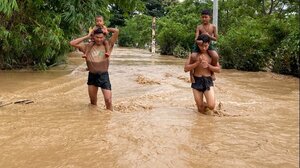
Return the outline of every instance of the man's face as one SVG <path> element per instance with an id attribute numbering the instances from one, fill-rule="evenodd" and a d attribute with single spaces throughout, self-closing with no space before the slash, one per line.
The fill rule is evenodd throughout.
<path id="1" fill-rule="evenodd" d="M 99 34 L 95 34 L 93 37 L 96 44 L 100 44 L 103 43 L 104 39 L 105 41 L 105 37 L 103 33 Z"/>
<path id="2" fill-rule="evenodd" d="M 104 24 L 103 18 L 101 17 L 97 17 L 96 20 L 96 25 L 99 26 L 103 26 Z"/>
<path id="3" fill-rule="evenodd" d="M 202 23 L 206 24 L 210 22 L 210 18 L 211 19 L 209 15 L 201 15 L 201 17 Z"/>
<path id="4" fill-rule="evenodd" d="M 209 43 L 205 42 L 207 43 L 198 44 L 198 46 L 201 51 L 202 52 L 207 51 L 209 47 Z"/>

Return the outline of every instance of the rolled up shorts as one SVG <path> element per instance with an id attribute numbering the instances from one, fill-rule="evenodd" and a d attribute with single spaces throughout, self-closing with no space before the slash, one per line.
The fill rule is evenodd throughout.
<path id="1" fill-rule="evenodd" d="M 213 86 L 214 86 L 213 81 L 211 76 L 207 76 L 206 78 L 206 76 L 198 77 L 194 76 L 195 82 L 191 84 L 191 86 L 192 88 L 204 93 L 205 91 L 210 90 L 210 87 Z"/>

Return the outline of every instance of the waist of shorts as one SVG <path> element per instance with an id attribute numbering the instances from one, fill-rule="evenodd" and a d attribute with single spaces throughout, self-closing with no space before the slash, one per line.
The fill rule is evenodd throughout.
<path id="1" fill-rule="evenodd" d="M 96 75 L 108 75 L 108 71 L 102 72 L 93 72 L 89 71 L 89 74 Z"/>
<path id="2" fill-rule="evenodd" d="M 207 76 L 203 75 L 197 76 L 194 75 L 194 78 L 211 78 L 211 76 Z"/>
<path id="3" fill-rule="evenodd" d="M 193 76 L 195 80 L 196 79 L 201 79 L 205 78 L 208 79 L 212 79 L 212 77 L 210 76 Z"/>

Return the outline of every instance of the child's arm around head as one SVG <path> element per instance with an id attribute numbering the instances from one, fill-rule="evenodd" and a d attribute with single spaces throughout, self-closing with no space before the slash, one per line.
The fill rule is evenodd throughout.
<path id="1" fill-rule="evenodd" d="M 212 35 L 211 36 L 208 32 L 204 32 L 201 34 L 207 34 L 205 35 L 209 36 L 210 39 L 214 41 L 217 41 L 218 37 L 217 31 L 216 30 L 216 26 L 214 25 L 212 25 L 212 29 L 213 29 Z"/>
<path id="2" fill-rule="evenodd" d="M 199 33 L 201 29 L 200 25 L 198 25 L 196 29 L 195 36 L 195 42 L 196 42 L 199 35 Z"/>

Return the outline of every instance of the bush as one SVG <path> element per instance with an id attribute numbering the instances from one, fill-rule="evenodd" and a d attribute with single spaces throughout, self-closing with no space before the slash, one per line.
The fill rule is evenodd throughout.
<path id="1" fill-rule="evenodd" d="M 151 43 L 151 34 L 152 30 L 151 27 L 152 21 L 152 17 L 144 15 L 137 15 L 132 18 L 127 20 L 126 21 L 126 26 L 120 28 L 119 43 L 120 46 L 129 47 L 134 47 L 143 48 Z"/>
<path id="2" fill-rule="evenodd" d="M 179 45 L 177 45 L 174 50 L 174 55 L 180 58 L 184 58 L 188 56 L 189 52 L 189 51 L 186 50 L 186 49 Z"/>
<path id="3" fill-rule="evenodd" d="M 220 49 L 221 61 L 223 68 L 235 68 L 241 70 L 258 71 L 264 69 L 270 57 L 270 54 L 264 51 L 267 51 L 269 39 L 267 37 L 263 27 L 264 24 L 257 20 L 250 18 L 245 18 L 240 24 L 238 28 L 235 27 L 230 29 L 225 36 L 220 36 L 219 43 Z"/>
<path id="4" fill-rule="evenodd" d="M 293 76 L 300 77 L 300 71 L 299 66 L 300 68 L 299 56 L 300 34 L 299 29 L 295 29 L 281 42 L 280 46 L 276 49 L 275 53 L 275 57 L 273 59 L 273 64 L 272 71 L 277 73 L 293 75 Z"/>

